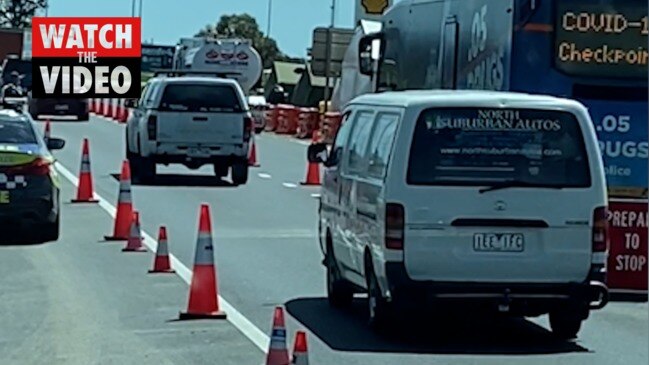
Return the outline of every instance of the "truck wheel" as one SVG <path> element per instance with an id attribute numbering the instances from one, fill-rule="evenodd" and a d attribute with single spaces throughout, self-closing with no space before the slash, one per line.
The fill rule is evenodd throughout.
<path id="1" fill-rule="evenodd" d="M 214 172 L 216 177 L 220 179 L 222 179 L 228 175 L 229 171 L 229 168 L 230 167 L 217 164 L 215 164 L 214 167 Z"/>
<path id="2" fill-rule="evenodd" d="M 390 309 L 389 304 L 383 296 L 373 269 L 370 265 L 368 270 L 366 271 L 368 292 L 368 322 L 371 328 L 376 331 L 379 332 L 383 331 L 388 325 L 390 323 L 392 314 Z"/>
<path id="3" fill-rule="evenodd" d="M 78 116 L 78 121 L 89 121 L 90 117 L 89 118 L 89 113 L 84 113 L 79 115 Z"/>
<path id="4" fill-rule="evenodd" d="M 247 161 L 243 162 L 238 162 L 232 166 L 232 181 L 234 185 L 242 185 L 247 183 L 248 179 L 249 171 L 249 167 Z"/>
<path id="5" fill-rule="evenodd" d="M 353 292 L 348 284 L 342 279 L 334 254 L 333 250 L 330 245 L 327 250 L 326 262 L 327 272 L 326 277 L 328 301 L 331 306 L 335 308 L 347 308 L 352 304 L 353 298 Z"/>
<path id="6" fill-rule="evenodd" d="M 577 335 L 581 328 L 582 320 L 578 314 L 572 311 L 554 311 L 549 314 L 550 326 L 554 335 L 563 340 L 571 340 L 577 338 Z"/>

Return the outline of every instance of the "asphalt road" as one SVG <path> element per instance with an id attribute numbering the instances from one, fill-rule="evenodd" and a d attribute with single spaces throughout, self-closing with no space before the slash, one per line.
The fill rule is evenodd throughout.
<path id="1" fill-rule="evenodd" d="M 555 341 L 549 332 L 546 319 L 500 321 L 477 316 L 433 322 L 414 322 L 386 336 L 375 335 L 366 327 L 363 301 L 359 298 L 352 311 L 342 312 L 330 309 L 326 303 L 322 260 L 316 237 L 317 189 L 298 186 L 305 174 L 305 146 L 288 138 L 263 134 L 258 139 L 258 157 L 262 167 L 253 169 L 249 184 L 236 188 L 214 178 L 209 167 L 195 172 L 182 167 L 159 167 L 160 178 L 151 186 L 134 186 L 135 207 L 140 211 L 144 230 L 153 235 L 161 223 L 168 226 L 171 252 L 188 267 L 192 266 L 199 205 L 207 202 L 212 209 L 220 295 L 257 328 L 242 330 L 260 348 L 264 341 L 254 331 L 268 333 L 274 305 L 285 305 L 289 314 L 288 325 L 291 335 L 296 328 L 309 330 L 311 363 L 318 364 L 426 364 L 644 364 L 648 362 L 649 321 L 646 303 L 612 303 L 604 310 L 593 314 L 585 324 L 578 341 L 574 343 Z M 112 204 L 116 203 L 118 183 L 116 178 L 124 155 L 124 127 L 94 116 L 89 123 L 64 122 L 52 124 L 52 135 L 65 138 L 69 144 L 56 154 L 61 164 L 75 175 L 78 171 L 82 138 L 89 137 L 96 192 Z M 97 221 L 106 235 L 111 230 L 110 220 Z"/>
<path id="2" fill-rule="evenodd" d="M 175 275 L 151 275 L 147 273 L 153 261 L 151 253 L 121 253 L 124 243 L 106 243 L 100 238 L 105 226 L 110 223 L 110 216 L 97 205 L 72 205 L 68 203 L 74 195 L 73 185 L 63 180 L 62 191 L 62 235 L 57 242 L 38 245 L 0 245 L 0 358 L 0 364 L 7 365 L 51 364 L 72 365 L 125 365 L 129 364 L 156 365 L 204 364 L 213 363 L 230 365 L 259 364 L 264 354 L 228 321 L 177 321 L 179 311 L 186 309 L 188 288 L 185 282 Z"/>

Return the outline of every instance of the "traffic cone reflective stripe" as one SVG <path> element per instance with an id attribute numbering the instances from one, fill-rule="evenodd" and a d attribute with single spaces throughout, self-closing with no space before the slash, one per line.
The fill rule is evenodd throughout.
<path id="1" fill-rule="evenodd" d="M 289 357 L 287 345 L 286 331 L 284 315 L 284 311 L 282 307 L 276 307 L 274 311 L 273 322 L 269 348 L 266 359 L 266 365 L 285 365 L 289 364 Z"/>
<path id="2" fill-rule="evenodd" d="M 141 233 L 139 213 L 136 210 L 132 215 L 132 222 L 130 230 L 130 234 L 128 239 L 127 244 L 122 250 L 124 252 L 146 252 L 146 250 L 142 244 L 142 237 Z"/>
<path id="3" fill-rule="evenodd" d="M 296 334 L 292 359 L 291 364 L 302 365 L 309 365 L 307 344 L 306 333 L 303 331 L 298 331 Z"/>
<path id="4" fill-rule="evenodd" d="M 219 309 L 217 281 L 216 269 L 214 263 L 214 252 L 211 229 L 211 219 L 208 205 L 203 204 L 200 210 L 199 226 L 193 271 L 190 289 L 187 312 L 180 312 L 180 319 L 226 319 L 226 314 Z"/>
<path id="5" fill-rule="evenodd" d="M 248 162 L 249 166 L 255 167 L 259 167 L 260 165 L 257 160 L 256 144 L 254 136 L 253 136 L 251 140 L 251 148 L 250 150 Z"/>
<path id="6" fill-rule="evenodd" d="M 114 223 L 113 236 L 104 236 L 107 241 L 127 240 L 129 237 L 133 211 L 132 198 L 130 165 L 128 160 L 124 160 L 122 165 L 117 206 L 117 211 Z"/>
<path id="7" fill-rule="evenodd" d="M 79 177 L 79 181 L 76 199 L 72 200 L 73 203 L 95 203 L 98 201 L 94 199 L 93 181 L 90 164 L 89 147 L 89 143 L 87 139 L 84 139 L 83 142 L 81 162 Z"/>
<path id="8" fill-rule="evenodd" d="M 175 271 L 171 269 L 169 257 L 168 245 L 167 236 L 167 231 L 165 226 L 161 226 L 159 229 L 158 240 L 158 244 L 154 261 L 153 269 L 148 272 L 151 273 L 174 273 Z"/>

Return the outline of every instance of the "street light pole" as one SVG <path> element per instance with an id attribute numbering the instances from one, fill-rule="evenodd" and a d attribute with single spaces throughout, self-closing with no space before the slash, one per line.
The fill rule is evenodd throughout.
<path id="1" fill-rule="evenodd" d="M 331 22 L 327 32 L 326 58 L 325 67 L 325 88 L 324 92 L 325 110 L 328 110 L 328 103 L 330 99 L 331 89 L 330 85 L 331 61 L 331 52 L 332 54 L 331 46 L 333 35 L 332 33 L 335 26 L 335 18 L 336 4 L 336 0 L 332 0 L 331 11 Z"/>
<path id="2" fill-rule="evenodd" d="M 143 5 L 143 0 L 139 0 L 139 16 L 141 19 L 142 15 Z"/>
<path id="3" fill-rule="evenodd" d="M 267 24 L 267 28 L 266 37 L 269 38 L 270 38 L 271 27 L 272 15 L 272 0 L 269 0 L 268 3 L 268 11 Z"/>

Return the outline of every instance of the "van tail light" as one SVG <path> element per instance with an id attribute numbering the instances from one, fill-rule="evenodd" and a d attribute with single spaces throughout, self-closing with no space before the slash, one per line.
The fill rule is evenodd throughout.
<path id="1" fill-rule="evenodd" d="M 590 276 L 590 280 L 605 282 L 606 278 L 606 266 L 608 258 L 609 243 L 608 220 L 608 210 L 606 206 L 596 208 L 593 213 L 592 240 L 591 272 Z"/>
<path id="2" fill-rule="evenodd" d="M 157 116 L 155 115 L 150 115 L 147 121 L 147 128 L 148 140 L 156 140 L 157 134 Z"/>
<path id="3" fill-rule="evenodd" d="M 0 173 L 11 175 L 45 176 L 49 175 L 51 170 L 51 162 L 40 157 L 31 162 L 32 163 L 17 166 L 13 166 L 0 168 Z"/>
<path id="4" fill-rule="evenodd" d="M 404 208 L 401 204 L 393 203 L 386 203 L 385 220 L 385 244 L 386 248 L 396 250 L 403 250 L 404 246 L 404 233 L 405 217 Z"/>
<path id="5" fill-rule="evenodd" d="M 251 137 L 254 123 L 253 119 L 251 115 L 248 115 L 244 117 L 244 139 L 245 141 L 249 141 Z"/>

